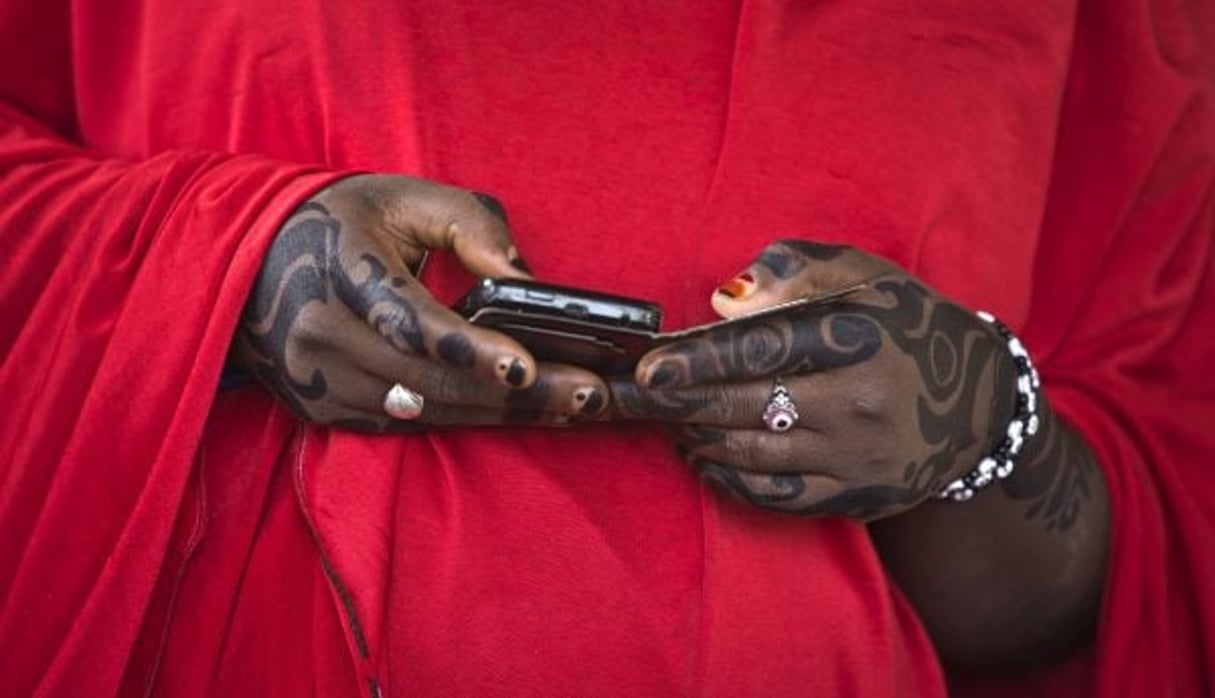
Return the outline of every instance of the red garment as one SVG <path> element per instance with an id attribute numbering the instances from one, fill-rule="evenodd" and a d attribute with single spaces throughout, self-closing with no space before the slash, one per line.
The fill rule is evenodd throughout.
<path id="1" fill-rule="evenodd" d="M 214 396 L 228 341 L 263 251 L 288 210 L 346 169 L 401 171 L 489 191 L 507 202 L 519 247 L 543 278 L 649 297 L 664 304 L 672 327 L 709 319 L 708 294 L 776 236 L 850 242 L 893 259 L 961 302 L 992 310 L 1022 332 L 1038 359 L 1055 409 L 1084 433 L 1108 473 L 1115 518 L 1107 597 L 1097 644 L 1067 671 L 1033 677 L 1046 690 L 1107 696 L 1199 695 L 1215 684 L 1215 527 L 1210 507 L 1215 401 L 1212 236 L 1215 225 L 1215 4 L 1090 0 L 1081 5 L 1007 2 L 698 3 L 554 3 L 542 10 L 444 2 L 137 1 L 0 2 L 0 388 L 7 414 L 0 428 L 0 675 L 11 694 L 189 694 L 836 695 L 942 694 L 942 676 L 922 627 L 884 574 L 861 526 L 840 520 L 797 520 L 724 502 L 702 488 L 656 430 L 610 425 L 567 431 L 484 429 L 376 439 L 299 424 L 257 388 Z M 424 280 L 449 299 L 471 282 L 441 258 Z"/>

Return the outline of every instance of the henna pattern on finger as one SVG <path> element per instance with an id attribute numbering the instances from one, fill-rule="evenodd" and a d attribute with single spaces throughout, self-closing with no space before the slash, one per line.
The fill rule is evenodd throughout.
<path id="1" fill-rule="evenodd" d="M 766 248 L 756 260 L 756 264 L 764 267 L 780 280 L 787 280 L 798 274 L 807 266 L 808 260 L 821 261 L 829 261 L 839 256 L 848 247 L 841 245 L 831 245 L 795 239 L 786 239 Z"/>
<path id="2" fill-rule="evenodd" d="M 510 390 L 507 395 L 505 401 L 507 409 L 504 422 L 513 424 L 524 423 L 535 423 L 539 422 L 551 397 L 552 389 L 547 379 L 542 374 L 532 385 L 526 388 L 515 388 Z"/>
<path id="3" fill-rule="evenodd" d="M 800 239 L 781 239 L 779 243 L 794 250 L 808 258 L 818 261 L 830 261 L 835 259 L 850 248 L 848 245 L 821 243 Z"/>
<path id="4" fill-rule="evenodd" d="M 714 381 L 762 378 L 774 375 L 791 375 L 838 368 L 862 363 L 877 354 L 882 344 L 880 326 L 869 317 L 851 312 L 831 312 L 825 315 L 821 309 L 811 307 L 792 310 L 783 315 L 719 326 L 697 337 L 681 340 L 664 349 L 665 356 L 650 369 L 647 384 L 651 388 L 674 384 L 687 385 Z"/>
<path id="5" fill-rule="evenodd" d="M 324 205 L 311 200 L 298 207 L 271 245 L 244 311 L 237 335 L 238 351 L 261 381 L 296 413 L 311 420 L 363 431 L 385 431 L 393 421 L 350 416 L 350 411 L 325 402 L 331 396 L 323 367 L 307 365 L 331 343 L 331 338 L 316 335 L 301 318 L 306 308 L 341 303 L 344 312 L 356 313 L 401 351 L 425 357 L 427 350 L 415 307 L 396 290 L 408 285 L 406 278 L 388 275 L 386 265 L 370 253 L 361 256 L 355 270 L 361 274 L 357 281 L 342 260 L 340 246 L 341 224 Z M 460 339 L 449 336 L 444 344 L 446 359 L 454 363 L 467 362 Z"/>
<path id="6" fill-rule="evenodd" d="M 309 202 L 301 206 L 291 221 L 278 236 L 267 256 L 245 309 L 238 335 L 242 345 L 253 358 L 253 372 L 297 413 L 308 417 L 307 402 L 321 399 L 327 394 L 327 383 L 320 369 L 313 369 L 306 381 L 297 380 L 288 368 L 287 349 L 289 338 L 304 307 L 313 302 L 328 303 L 331 297 L 327 268 L 331 247 L 336 245 L 337 223 L 323 206 Z"/>
<path id="7" fill-rule="evenodd" d="M 442 359 L 452 365 L 463 368 L 470 368 L 475 364 L 476 354 L 471 341 L 465 334 L 457 332 L 451 332 L 440 339 L 436 345 L 436 352 Z"/>
<path id="8" fill-rule="evenodd" d="M 802 257 L 787 250 L 776 248 L 769 248 L 764 250 L 756 260 L 757 265 L 764 267 L 778 279 L 783 280 L 790 279 L 804 269 L 806 262 Z"/>
<path id="9" fill-rule="evenodd" d="M 803 475 L 789 473 L 759 474 L 741 471 L 702 457 L 693 461 L 693 466 L 701 477 L 711 482 L 738 499 L 760 507 L 804 514 L 813 506 L 807 504 L 810 493 Z"/>
<path id="10" fill-rule="evenodd" d="M 612 399 L 611 403 L 621 418 L 656 418 L 664 420 L 681 420 L 692 416 L 707 406 L 707 399 L 685 397 L 679 394 L 658 390 L 646 390 L 631 380 L 621 379 L 611 382 Z"/>
<path id="11" fill-rule="evenodd" d="M 367 276 L 364 280 L 356 282 L 344 268 L 335 245 L 330 263 L 331 277 L 337 294 L 344 302 L 396 348 L 424 358 L 428 354 L 417 311 L 413 304 L 397 293 L 390 281 L 386 284 L 387 270 L 383 262 L 371 254 L 360 255 L 360 263 L 367 268 Z"/>
<path id="12" fill-rule="evenodd" d="M 964 471 L 996 442 L 996 433 L 1012 414 L 1015 391 L 1010 387 L 1015 370 L 999 339 L 968 311 L 931 293 L 921 284 L 899 273 L 871 283 L 874 292 L 862 301 L 839 301 L 829 305 L 797 309 L 777 316 L 723 326 L 671 345 L 649 372 L 650 383 L 681 384 L 747 380 L 848 367 L 879 360 L 879 372 L 899 361 L 912 360 L 918 380 L 918 392 L 912 397 L 918 441 L 901 446 L 907 458 L 890 481 L 874 483 L 867 473 L 856 473 L 858 485 L 798 509 L 801 513 L 841 515 L 869 519 L 899 512 L 931 496 L 960 471 Z M 678 411 L 661 403 L 653 390 L 636 395 L 623 390 L 620 397 L 626 411 L 651 410 L 651 414 L 694 416 L 700 408 L 692 404 L 677 405 Z M 780 483 L 763 481 L 762 475 L 750 474 L 745 478 L 714 478 L 732 489 L 762 483 L 765 492 L 792 490 L 783 475 Z M 781 509 L 793 509 L 783 499 Z"/>
<path id="13" fill-rule="evenodd" d="M 724 430 L 698 425 L 681 425 L 670 430 L 676 441 L 677 452 L 704 478 L 738 499 L 759 506 L 807 516 L 843 515 L 862 520 L 869 520 L 887 512 L 890 507 L 914 503 L 916 495 L 912 490 L 895 486 L 877 485 L 855 487 L 823 499 L 818 497 L 809 486 L 807 477 L 800 473 L 763 473 L 741 470 L 726 464 L 695 454 L 696 449 L 720 443 L 727 437 Z"/>

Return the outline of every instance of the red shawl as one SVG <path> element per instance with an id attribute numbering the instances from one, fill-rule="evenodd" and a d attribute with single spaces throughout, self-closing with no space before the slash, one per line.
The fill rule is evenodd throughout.
<path id="1" fill-rule="evenodd" d="M 668 308 L 671 327 L 708 319 L 707 294 L 774 237 L 794 235 L 849 242 L 890 257 L 964 303 L 991 309 L 1021 331 L 1038 359 L 1055 409 L 1087 436 L 1109 479 L 1115 523 L 1105 605 L 1096 644 L 1068 665 L 1026 678 L 1037 690 L 1117 696 L 1203 694 L 1215 680 L 1215 488 L 1204 474 L 1215 455 L 1213 232 L 1215 228 L 1215 10 L 1210 2 L 1009 2 L 663 3 L 661 10 L 610 3 L 554 3 L 548 9 L 507 11 L 494 3 L 276 2 L 0 2 L 0 405 L 0 675 L 11 694 L 265 693 L 931 695 L 945 691 L 937 660 L 911 609 L 886 577 L 859 524 L 798 520 L 731 505 L 704 491 L 654 430 L 606 425 L 577 431 L 463 430 L 410 438 L 373 438 L 300 425 L 256 387 L 215 395 L 227 345 L 262 253 L 287 211 L 345 169 L 399 170 L 490 191 L 507 202 L 520 247 L 542 277 L 653 298 Z M 426 280 L 448 298 L 470 282 L 440 258 Z"/>

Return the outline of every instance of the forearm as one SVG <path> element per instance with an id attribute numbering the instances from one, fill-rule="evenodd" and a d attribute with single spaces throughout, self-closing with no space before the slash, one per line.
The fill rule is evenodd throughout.
<path id="1" fill-rule="evenodd" d="M 1087 444 L 1043 403 L 1043 427 L 1027 444 L 1012 475 L 964 503 L 928 501 L 904 514 L 871 524 L 870 530 L 876 546 L 893 577 L 917 609 L 945 661 L 949 666 L 980 669 L 1008 670 L 1057 657 L 1091 637 L 1099 608 L 1104 578 L 1109 526 L 1109 502 L 1105 481 Z"/>

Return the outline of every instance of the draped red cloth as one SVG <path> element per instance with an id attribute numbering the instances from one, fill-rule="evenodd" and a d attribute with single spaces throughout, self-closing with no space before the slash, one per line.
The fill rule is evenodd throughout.
<path id="1" fill-rule="evenodd" d="M 507 202 L 520 248 L 541 277 L 657 299 L 674 327 L 709 319 L 707 295 L 775 237 L 796 235 L 855 244 L 893 259 L 960 301 L 992 310 L 1021 331 L 1038 358 L 1054 408 L 1087 437 L 1109 480 L 1114 516 L 1106 600 L 1095 645 L 1066 663 L 1005 684 L 1004 690 L 1062 694 L 1195 696 L 1211 691 L 1215 653 L 1215 533 L 1211 471 L 1215 417 L 1213 241 L 1215 234 L 1215 8 L 1209 1 L 933 2 L 552 3 L 544 7 L 422 2 L 0 0 L 0 444 L 0 670 L 6 694 L 461 695 L 942 695 L 946 682 L 925 632 L 882 569 L 862 526 L 841 520 L 796 520 L 727 503 L 701 487 L 655 429 L 607 425 L 572 430 L 484 429 L 378 439 L 300 424 L 259 388 L 215 389 L 242 303 L 277 225 L 306 196 L 352 168 L 407 172 L 492 192 Z M 449 259 L 436 259 L 424 280 L 447 299 L 471 283 Z"/>

